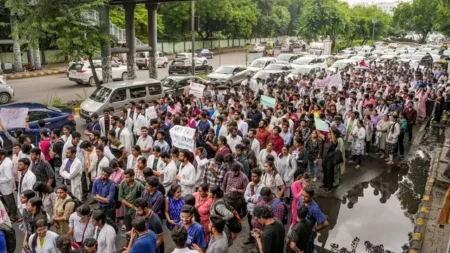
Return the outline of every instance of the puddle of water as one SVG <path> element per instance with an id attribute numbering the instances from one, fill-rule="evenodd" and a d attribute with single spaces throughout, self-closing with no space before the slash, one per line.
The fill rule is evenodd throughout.
<path id="1" fill-rule="evenodd" d="M 420 146 L 410 158 L 407 163 L 400 167 L 394 167 L 391 171 L 387 171 L 372 180 L 358 184 L 345 195 L 343 199 L 318 197 L 316 201 L 327 216 L 330 224 L 329 228 L 319 233 L 315 243 L 319 252 L 355 252 L 384 253 L 393 252 L 397 253 L 408 252 L 408 245 L 414 225 L 415 218 L 424 190 L 435 147 L 443 143 L 445 138 L 443 129 L 430 128 Z"/>

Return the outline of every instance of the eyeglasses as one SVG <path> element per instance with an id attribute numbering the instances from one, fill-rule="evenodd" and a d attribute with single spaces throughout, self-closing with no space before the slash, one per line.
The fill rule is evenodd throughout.
<path id="1" fill-rule="evenodd" d="M 192 215 L 186 216 L 180 215 L 180 219 L 186 221 L 192 219 L 193 216 Z"/>

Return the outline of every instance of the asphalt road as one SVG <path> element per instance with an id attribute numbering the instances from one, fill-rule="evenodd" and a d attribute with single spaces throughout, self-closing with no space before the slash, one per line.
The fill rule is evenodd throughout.
<path id="1" fill-rule="evenodd" d="M 15 96 L 11 102 L 38 102 L 40 103 L 53 101 L 55 99 L 59 99 L 62 101 L 78 100 L 83 99 L 91 94 L 96 89 L 87 85 L 79 85 L 67 79 L 66 75 L 53 75 L 48 76 L 31 78 L 14 80 L 8 80 L 7 83 L 13 87 L 15 91 Z M 208 60 L 213 67 L 215 69 L 221 65 L 232 64 L 246 64 L 246 56 L 244 52 L 234 52 L 221 55 L 217 55 L 212 59 Z M 149 77 L 148 70 L 136 70 L 137 80 L 144 80 Z M 158 80 L 168 76 L 168 67 L 158 69 Z M 248 55 L 248 63 L 250 64 L 253 59 L 261 56 L 262 54 L 253 53 Z"/>

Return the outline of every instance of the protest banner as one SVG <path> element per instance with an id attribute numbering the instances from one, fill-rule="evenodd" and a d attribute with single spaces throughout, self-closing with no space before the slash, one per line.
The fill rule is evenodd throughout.
<path id="1" fill-rule="evenodd" d="M 171 128 L 169 132 L 170 132 L 170 136 L 172 140 L 172 145 L 178 148 L 182 149 L 186 149 L 192 152 L 194 152 L 195 142 L 195 129 L 189 127 L 185 127 L 177 125 Z"/>
<path id="2" fill-rule="evenodd" d="M 200 84 L 192 82 L 191 81 L 189 88 L 190 87 L 189 95 L 190 94 L 191 94 L 198 98 L 202 98 L 203 96 L 203 92 L 205 88 L 205 85 Z"/>
<path id="3" fill-rule="evenodd" d="M 341 88 L 342 84 L 342 79 L 340 75 L 341 74 L 337 74 L 330 76 L 327 78 L 328 82 L 328 87 L 330 88 L 334 86 L 338 88 L 339 89 Z"/>
<path id="4" fill-rule="evenodd" d="M 26 118 L 28 114 L 28 108 L 1 108 L 0 111 L 0 119 L 2 123 L 5 128 L 25 128 L 26 120 Z"/>
<path id="5" fill-rule="evenodd" d="M 326 79 L 316 79 L 314 84 L 315 88 L 323 88 L 327 87 L 328 83 L 328 80 Z"/>
<path id="6" fill-rule="evenodd" d="M 317 130 L 320 131 L 327 132 L 329 131 L 329 127 L 328 123 L 327 123 L 324 121 L 320 119 L 315 119 L 315 125 Z"/>
<path id="7" fill-rule="evenodd" d="M 154 106 L 152 106 L 147 109 L 146 108 L 145 114 L 148 121 L 150 121 L 152 119 L 158 118 L 158 116 L 156 110 Z"/>
<path id="8" fill-rule="evenodd" d="M 261 104 L 268 107 L 275 108 L 276 104 L 276 100 L 277 99 L 273 98 L 263 95 L 261 95 Z"/>

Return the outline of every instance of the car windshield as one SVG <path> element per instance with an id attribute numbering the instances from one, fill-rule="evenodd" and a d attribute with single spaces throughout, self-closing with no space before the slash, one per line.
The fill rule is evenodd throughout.
<path id="1" fill-rule="evenodd" d="M 282 65 L 275 64 L 271 64 L 269 65 L 264 69 L 267 70 L 282 70 L 287 68 L 286 66 Z"/>
<path id="2" fill-rule="evenodd" d="M 189 65 L 192 63 L 189 61 L 173 61 L 172 65 L 177 66 Z"/>
<path id="3" fill-rule="evenodd" d="M 262 80 L 265 80 L 269 78 L 270 74 L 271 73 L 265 72 L 260 71 L 256 73 L 253 77 L 254 79 L 259 78 Z"/>
<path id="4" fill-rule="evenodd" d="M 259 60 L 254 60 L 250 66 L 252 67 L 259 68 L 263 68 L 265 64 L 265 61 Z"/>
<path id="5" fill-rule="evenodd" d="M 136 58 L 146 58 L 146 54 L 144 53 L 138 53 L 136 56 Z"/>
<path id="6" fill-rule="evenodd" d="M 177 81 L 169 77 L 167 77 L 161 80 L 161 82 L 163 87 L 173 87 L 177 82 Z"/>
<path id="7" fill-rule="evenodd" d="M 104 87 L 99 87 L 93 92 L 89 98 L 94 101 L 97 102 L 103 103 L 104 102 L 108 99 L 112 91 L 111 89 Z"/>
<path id="8" fill-rule="evenodd" d="M 350 63 L 344 62 L 336 62 L 331 66 L 334 68 L 339 68 L 339 69 L 347 67 L 349 64 Z"/>
<path id="9" fill-rule="evenodd" d="M 313 59 L 312 58 L 302 57 L 304 58 L 300 58 L 292 62 L 293 64 L 302 65 L 306 65 L 310 63 Z"/>
<path id="10" fill-rule="evenodd" d="M 291 57 L 291 55 L 284 55 L 282 54 L 278 56 L 277 59 L 277 60 L 282 61 L 289 61 Z"/>
<path id="11" fill-rule="evenodd" d="M 301 67 L 299 68 L 295 68 L 291 73 L 295 75 L 305 75 L 309 74 L 309 73 L 311 69 L 309 68 Z"/>
<path id="12" fill-rule="evenodd" d="M 425 56 L 423 55 L 413 55 L 409 58 L 412 60 L 423 60 L 421 59 Z"/>
<path id="13" fill-rule="evenodd" d="M 232 74 L 235 68 L 233 67 L 220 66 L 219 68 L 215 70 L 216 73 L 225 74 Z"/>
<path id="14" fill-rule="evenodd" d="M 84 64 L 82 63 L 76 63 L 72 64 L 69 68 L 69 70 L 74 70 L 78 71 L 78 70 L 82 69 Z"/>

